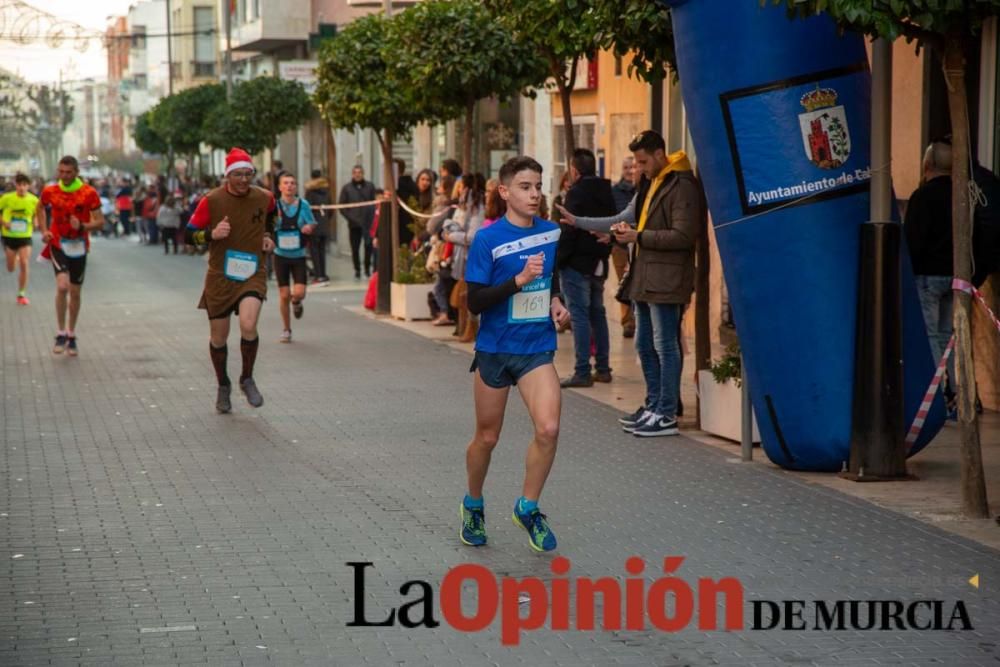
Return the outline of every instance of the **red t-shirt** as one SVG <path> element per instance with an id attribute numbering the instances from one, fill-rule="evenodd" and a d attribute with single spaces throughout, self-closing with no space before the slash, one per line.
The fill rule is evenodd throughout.
<path id="1" fill-rule="evenodd" d="M 149 219 L 156 219 L 159 208 L 159 201 L 157 197 L 147 197 L 143 202 L 142 217 Z"/>
<path id="2" fill-rule="evenodd" d="M 57 183 L 45 187 L 42 191 L 40 199 L 42 205 L 50 208 L 50 219 L 49 230 L 53 235 L 52 244 L 56 247 L 61 249 L 60 239 L 83 238 L 89 251 L 89 233 L 82 228 L 74 230 L 70 221 L 70 216 L 75 216 L 82 223 L 90 222 L 92 212 L 101 208 L 100 197 L 94 188 L 85 184 L 74 192 L 64 192 Z"/>

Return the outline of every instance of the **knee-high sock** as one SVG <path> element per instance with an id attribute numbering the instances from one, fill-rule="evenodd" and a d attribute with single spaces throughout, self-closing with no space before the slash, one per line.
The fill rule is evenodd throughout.
<path id="1" fill-rule="evenodd" d="M 241 338 L 242 370 L 240 382 L 252 376 L 258 348 L 259 341 L 259 337 L 251 341 Z"/>
<path id="2" fill-rule="evenodd" d="M 217 378 L 218 384 L 222 386 L 231 384 L 227 372 L 228 347 L 226 344 L 217 348 L 210 343 L 210 355 Z"/>

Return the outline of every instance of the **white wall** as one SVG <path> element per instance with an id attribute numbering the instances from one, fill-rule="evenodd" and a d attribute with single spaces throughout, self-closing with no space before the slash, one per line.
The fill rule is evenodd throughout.
<path id="1" fill-rule="evenodd" d="M 146 42 L 146 50 L 138 52 L 133 49 L 130 53 L 130 73 L 143 73 L 147 74 L 148 88 L 157 98 L 166 94 L 168 73 L 167 58 L 167 41 L 165 37 L 147 37 Z M 164 35 L 166 31 L 166 0 L 142 0 L 130 8 L 127 22 L 130 33 L 134 26 L 145 26 L 146 33 L 150 35 Z"/>
<path id="2" fill-rule="evenodd" d="M 525 97 L 521 97 L 521 108 L 520 149 L 523 153 L 536 159 L 543 166 L 543 188 L 549 193 L 549 203 L 551 207 L 552 194 L 556 191 L 558 184 L 553 182 L 554 168 L 552 108 L 552 96 L 543 90 L 539 90 L 535 100 Z"/>

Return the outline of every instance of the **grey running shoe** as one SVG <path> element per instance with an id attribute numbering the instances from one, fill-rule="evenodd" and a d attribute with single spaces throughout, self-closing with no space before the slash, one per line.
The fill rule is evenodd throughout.
<path id="1" fill-rule="evenodd" d="M 232 408 L 230 399 L 231 393 L 231 385 L 227 384 L 218 386 L 217 394 L 216 409 L 219 414 L 226 414 L 230 413 Z"/>
<path id="2" fill-rule="evenodd" d="M 53 354 L 61 354 L 65 351 L 67 340 L 67 336 L 59 334 L 55 338 L 55 343 L 52 350 Z"/>
<path id="3" fill-rule="evenodd" d="M 248 377 L 240 382 L 241 391 L 244 393 L 250 406 L 257 408 L 263 406 L 264 400 L 258 389 L 252 377 Z"/>
<path id="4" fill-rule="evenodd" d="M 70 356 L 78 356 L 78 350 L 77 341 L 75 336 L 69 336 L 67 338 L 66 353 Z"/>
<path id="5" fill-rule="evenodd" d="M 299 319 L 303 316 L 304 310 L 304 304 L 300 301 L 292 304 L 293 312 L 295 319 Z"/>

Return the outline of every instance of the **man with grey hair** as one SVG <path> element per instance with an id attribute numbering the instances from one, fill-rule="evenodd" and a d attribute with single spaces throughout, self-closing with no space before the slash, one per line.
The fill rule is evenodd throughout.
<path id="1" fill-rule="evenodd" d="M 922 184 L 912 193 L 906 208 L 904 231 L 911 258 L 924 318 L 935 360 L 940 359 L 952 334 L 953 295 L 951 285 L 953 275 L 951 145 L 943 141 L 933 141 L 924 152 Z M 949 363 L 949 375 L 953 377 L 953 365 Z"/>

